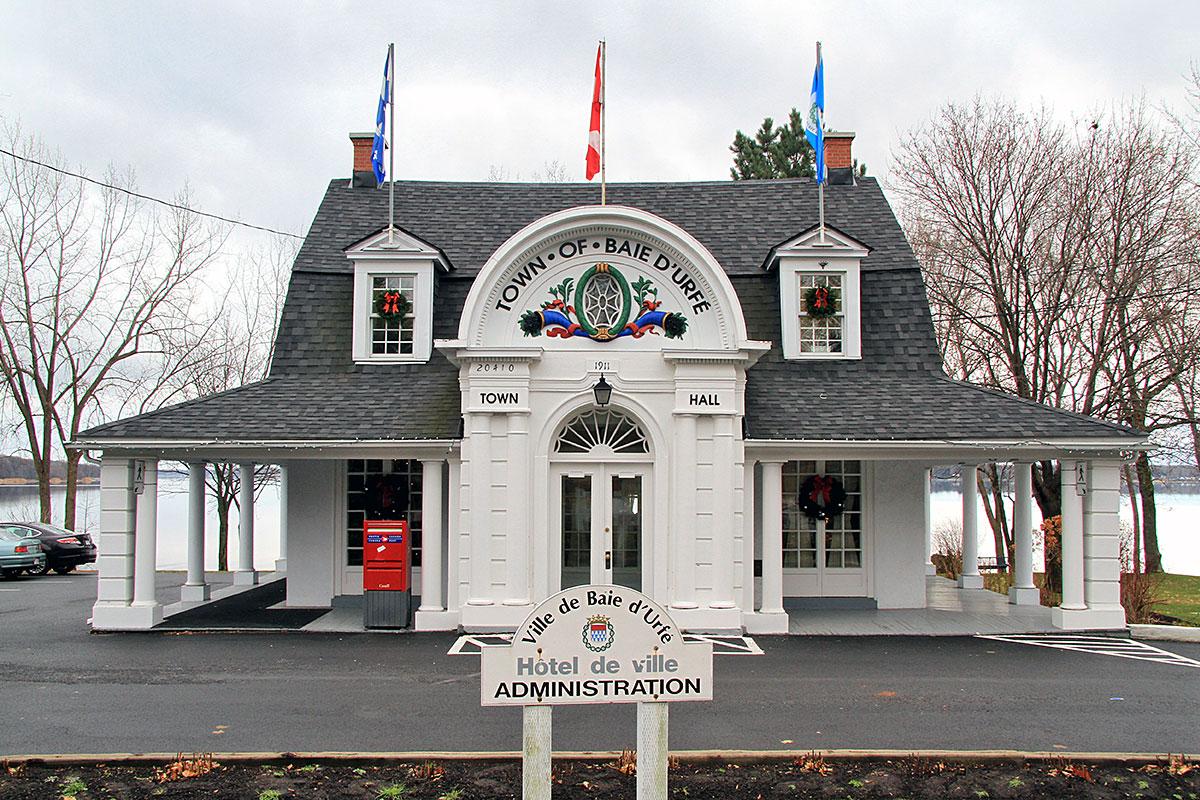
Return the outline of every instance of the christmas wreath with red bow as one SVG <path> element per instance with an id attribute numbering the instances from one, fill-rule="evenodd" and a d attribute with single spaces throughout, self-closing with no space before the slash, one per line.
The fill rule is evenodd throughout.
<path id="1" fill-rule="evenodd" d="M 807 478 L 801 486 L 800 499 L 802 511 L 810 518 L 827 521 L 844 512 L 847 495 L 841 483 L 837 478 L 830 476 L 812 475 Z"/>
<path id="2" fill-rule="evenodd" d="M 398 290 L 384 290 L 377 293 L 374 304 L 374 310 L 377 315 L 384 318 L 393 318 L 402 319 L 409 313 L 410 304 L 406 296 Z"/>
<path id="3" fill-rule="evenodd" d="M 830 317 L 836 314 L 838 298 L 836 289 L 825 286 L 816 286 L 808 289 L 805 295 L 805 309 L 808 316 L 821 318 Z"/>

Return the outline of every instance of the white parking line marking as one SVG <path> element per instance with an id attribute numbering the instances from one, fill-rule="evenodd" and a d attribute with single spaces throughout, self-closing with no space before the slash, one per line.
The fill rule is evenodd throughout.
<path id="1" fill-rule="evenodd" d="M 705 641 L 713 643 L 713 655 L 762 655 L 763 651 L 752 638 L 744 636 L 723 636 L 692 634 L 684 634 L 684 640 L 694 642 Z M 503 646 L 511 643 L 512 633 L 498 633 L 496 634 L 469 634 L 460 636 L 448 651 L 447 655 L 479 655 L 483 647 Z"/>
<path id="2" fill-rule="evenodd" d="M 1026 635 L 977 635 L 976 638 L 1045 647 L 1062 650 L 1125 658 L 1163 664 L 1169 664 L 1195 668 L 1200 668 L 1200 662 L 1153 646 L 1137 640 L 1112 638 L 1101 636 L 1092 636 L 1061 634 L 1028 634 Z"/>

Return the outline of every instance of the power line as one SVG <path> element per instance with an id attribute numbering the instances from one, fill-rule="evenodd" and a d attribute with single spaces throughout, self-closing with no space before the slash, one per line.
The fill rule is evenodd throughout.
<path id="1" fill-rule="evenodd" d="M 209 218 L 233 225 L 270 233 L 275 235 L 304 240 L 303 236 L 241 221 L 184 206 L 176 203 L 133 191 L 129 189 L 111 184 L 30 158 L 17 154 L 0 147 L 0 152 L 17 160 L 31 164 L 105 188 L 113 190 L 141 199 L 156 203 L 166 207 Z"/>

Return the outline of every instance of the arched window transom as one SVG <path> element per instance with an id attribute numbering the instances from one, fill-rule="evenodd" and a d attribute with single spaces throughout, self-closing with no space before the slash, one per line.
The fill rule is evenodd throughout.
<path id="1" fill-rule="evenodd" d="M 600 446 L 619 454 L 637 454 L 649 452 L 648 441 L 639 425 L 621 412 L 610 410 L 587 410 L 574 417 L 562 430 L 556 439 L 554 451 L 559 454 L 587 454 Z"/>

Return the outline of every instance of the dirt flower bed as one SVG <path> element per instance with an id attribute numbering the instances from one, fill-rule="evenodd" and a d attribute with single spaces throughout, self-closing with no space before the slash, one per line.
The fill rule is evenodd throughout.
<path id="1" fill-rule="evenodd" d="M 688 800 L 782 798 L 910 798 L 1172 798 L 1176 800 L 1200 800 L 1200 768 L 1185 759 L 1175 758 L 1140 764 L 1088 763 L 1070 760 L 965 762 L 913 757 L 888 760 L 826 758 L 812 754 L 785 760 L 732 763 L 671 763 L 670 796 Z M 207 800 L 260 800 L 356 798 L 371 800 L 464 800 L 520 797 L 520 762 L 450 761 L 415 763 L 330 762 L 220 763 L 220 759 L 190 755 L 170 764 L 124 764 L 72 766 L 0 763 L 0 796 L 6 800 L 121 800 L 137 798 L 203 798 Z M 553 794 L 557 798 L 635 798 L 636 767 L 631 756 L 607 762 L 555 761 Z"/>

